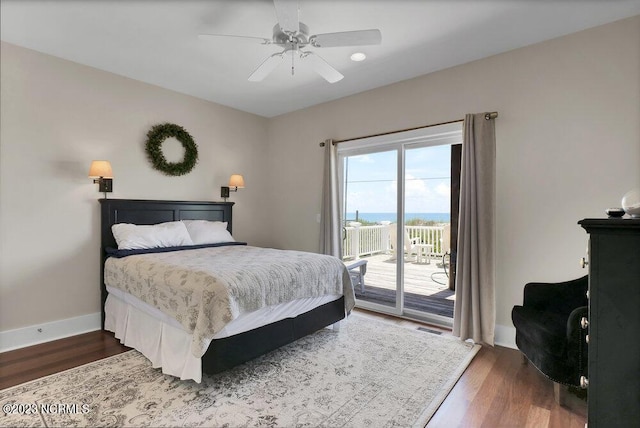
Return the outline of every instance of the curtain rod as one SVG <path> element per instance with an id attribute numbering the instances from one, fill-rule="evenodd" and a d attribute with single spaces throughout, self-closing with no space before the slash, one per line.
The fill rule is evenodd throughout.
<path id="1" fill-rule="evenodd" d="M 464 119 L 457 119 L 459 120 L 454 120 L 440 123 L 417 127 L 409 128 L 381 133 L 352 138 L 341 140 L 335 140 L 332 144 L 337 144 L 341 143 L 360 139 L 369 138 L 387 135 L 403 132 L 411 131 L 415 130 L 424 129 L 431 127 L 443 125 L 460 122 L 464 122 Z M 484 114 L 485 120 L 489 120 L 494 119 L 498 117 L 498 112 L 488 112 Z M 325 146 L 325 142 L 320 142 L 319 144 L 320 148 Z"/>

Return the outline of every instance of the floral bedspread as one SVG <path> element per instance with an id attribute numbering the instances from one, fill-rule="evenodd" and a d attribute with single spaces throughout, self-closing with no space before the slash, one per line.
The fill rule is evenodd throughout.
<path id="1" fill-rule="evenodd" d="M 160 253 L 133 255 L 121 258 L 108 258 L 105 264 L 105 284 L 129 293 L 177 320 L 193 337 L 191 349 L 194 356 L 199 358 L 203 355 L 211 338 L 228 323 L 243 313 L 301 298 L 314 297 L 330 294 L 345 295 L 345 310 L 350 311 L 355 303 L 354 292 L 348 272 L 344 264 L 338 258 L 313 253 L 246 246 L 225 246 Z"/>

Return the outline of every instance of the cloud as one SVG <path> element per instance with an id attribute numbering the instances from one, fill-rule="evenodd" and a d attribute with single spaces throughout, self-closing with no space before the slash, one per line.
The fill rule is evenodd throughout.
<path id="1" fill-rule="evenodd" d="M 407 173 L 405 180 L 405 196 L 407 199 L 412 198 L 425 198 L 430 196 L 432 192 L 430 188 L 427 185 L 425 180 L 419 179 L 412 175 Z"/>
<path id="2" fill-rule="evenodd" d="M 428 180 L 419 178 L 407 173 L 405 185 L 405 198 L 406 212 L 448 212 L 450 206 L 449 179 Z M 385 183 L 379 182 L 363 182 L 350 184 L 348 188 L 347 207 L 348 213 L 357 210 L 361 212 L 392 212 L 396 211 L 397 180 L 392 180 Z"/>
<path id="3" fill-rule="evenodd" d="M 450 185 L 449 183 L 441 182 L 435 187 L 435 191 L 438 195 L 442 196 L 446 196 L 448 199 L 450 196 L 450 191 L 451 193 Z"/>
<path id="4" fill-rule="evenodd" d="M 366 154 L 364 155 L 354 156 L 350 158 L 356 162 L 370 164 L 375 163 L 375 161 L 370 155 Z"/>

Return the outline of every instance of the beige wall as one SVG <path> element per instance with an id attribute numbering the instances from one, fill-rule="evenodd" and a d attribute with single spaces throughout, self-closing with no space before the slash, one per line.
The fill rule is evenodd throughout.
<path id="1" fill-rule="evenodd" d="M 498 335 L 503 342 L 509 342 L 511 306 L 521 302 L 523 285 L 531 280 L 553 281 L 573 278 L 584 274 L 576 262 L 586 252 L 586 234 L 575 222 L 585 217 L 603 217 L 605 208 L 619 206 L 621 196 L 631 188 L 640 186 L 640 22 L 638 16 L 632 18 L 513 51 L 278 117 L 269 122 L 271 149 L 270 183 L 286 184 L 286 191 L 272 195 L 273 243 L 277 247 L 318 250 L 318 229 L 315 217 L 320 211 L 322 167 L 322 152 L 317 143 L 327 138 L 342 139 L 459 119 L 472 112 L 499 111 L 496 123 L 497 145 L 497 313 Z"/>
<path id="2" fill-rule="evenodd" d="M 258 245 L 267 245 L 269 241 L 268 229 L 254 218 L 267 201 L 266 168 L 262 161 L 266 153 L 265 139 L 267 119 L 8 44 L 1 44 L 0 224 L 0 331 L 99 312 L 99 212 L 97 199 L 102 196 L 87 175 L 91 159 L 110 159 L 114 172 L 114 191 L 108 198 L 172 199 L 187 200 L 219 200 L 219 189 L 235 171 L 244 174 L 248 187 L 234 195 L 234 231 L 237 238 Z M 144 154 L 145 135 L 151 126 L 163 122 L 177 123 L 189 131 L 199 147 L 199 162 L 191 173 L 182 177 L 167 177 L 152 169 Z"/>

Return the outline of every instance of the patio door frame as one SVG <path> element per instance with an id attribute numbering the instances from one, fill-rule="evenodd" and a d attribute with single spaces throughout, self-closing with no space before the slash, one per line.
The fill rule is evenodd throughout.
<path id="1" fill-rule="evenodd" d="M 450 123 L 401 132 L 342 142 L 338 146 L 340 193 L 340 200 L 344 201 L 344 187 L 345 182 L 344 159 L 348 157 L 383 152 L 396 151 L 397 157 L 396 179 L 397 183 L 397 212 L 396 232 L 398 253 L 403 254 L 404 250 L 405 206 L 405 167 L 407 150 L 443 145 L 462 144 L 462 122 Z M 421 320 L 437 325 L 452 328 L 453 319 L 446 317 L 406 308 L 404 304 L 404 256 L 396 256 L 396 292 L 395 307 L 388 306 L 372 302 L 356 300 L 356 306 L 361 308 L 395 316 Z"/>

